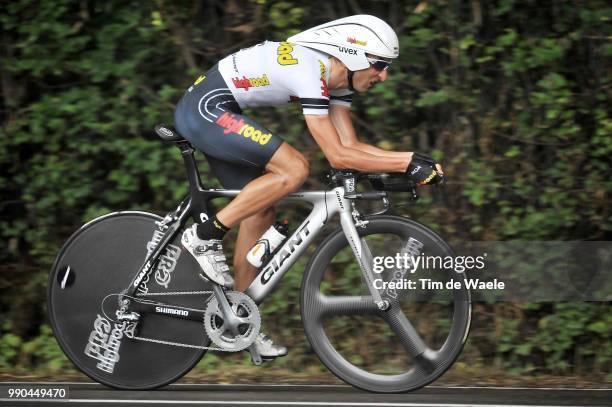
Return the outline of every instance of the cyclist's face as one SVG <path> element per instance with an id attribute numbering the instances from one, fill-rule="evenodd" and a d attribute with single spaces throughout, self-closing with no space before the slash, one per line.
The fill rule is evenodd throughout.
<path id="1" fill-rule="evenodd" d="M 353 76 L 353 86 L 356 91 L 360 92 L 364 92 L 366 91 L 375 84 L 380 81 L 385 81 L 389 75 L 387 70 L 378 71 L 372 65 L 369 68 L 361 70 L 355 72 Z"/>

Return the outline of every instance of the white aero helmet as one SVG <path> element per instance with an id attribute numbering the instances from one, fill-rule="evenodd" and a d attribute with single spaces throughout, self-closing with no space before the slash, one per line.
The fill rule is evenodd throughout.
<path id="1" fill-rule="evenodd" d="M 354 71 L 369 68 L 370 64 L 366 54 L 387 59 L 397 58 L 399 54 L 399 44 L 397 36 L 393 29 L 384 21 L 377 17 L 370 15 L 354 15 L 329 22 L 309 29 L 289 37 L 286 41 L 324 52 L 339 59 L 350 71 Z"/>

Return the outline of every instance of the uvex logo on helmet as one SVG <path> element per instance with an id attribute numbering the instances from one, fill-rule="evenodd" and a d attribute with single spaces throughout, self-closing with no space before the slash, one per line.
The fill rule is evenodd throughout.
<path id="1" fill-rule="evenodd" d="M 357 55 L 357 50 L 354 50 L 356 49 L 340 46 L 342 47 L 339 47 L 340 52 L 356 55 Z"/>

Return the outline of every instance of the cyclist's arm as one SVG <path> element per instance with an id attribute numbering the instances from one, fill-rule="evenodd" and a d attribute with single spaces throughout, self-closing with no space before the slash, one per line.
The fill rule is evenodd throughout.
<path id="1" fill-rule="evenodd" d="M 341 142 L 344 146 L 382 157 L 387 157 L 402 158 L 408 162 L 411 160 L 412 152 L 399 152 L 389 151 L 361 142 L 357 139 L 357 135 L 350 116 L 350 108 L 340 105 L 330 105 L 329 115 L 333 124 L 337 131 Z"/>
<path id="2" fill-rule="evenodd" d="M 332 167 L 339 169 L 352 169 L 360 171 L 369 172 L 381 171 L 382 172 L 405 172 L 410 160 L 411 155 L 382 156 L 347 146 L 342 143 L 338 133 L 329 115 L 315 115 L 305 114 L 305 119 L 308 127 L 315 140 L 322 150 Z"/>

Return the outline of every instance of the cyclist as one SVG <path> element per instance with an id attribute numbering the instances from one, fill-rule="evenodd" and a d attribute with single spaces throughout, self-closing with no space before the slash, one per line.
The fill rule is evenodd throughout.
<path id="1" fill-rule="evenodd" d="M 175 124 L 180 133 L 206 155 L 212 170 L 225 188 L 243 190 L 213 217 L 186 230 L 182 237 L 182 245 L 196 258 L 202 269 L 201 277 L 244 292 L 259 272 L 246 261 L 247 252 L 275 219 L 273 204 L 300 187 L 309 175 L 309 164 L 305 157 L 281 138 L 252 119 L 241 114 L 243 107 L 276 106 L 295 101 L 301 103 L 307 127 L 332 167 L 363 171 L 405 173 L 421 185 L 439 182 L 443 176 L 441 166 L 425 155 L 409 152 L 391 152 L 358 141 L 349 112 L 353 92 L 365 92 L 376 83 L 387 79 L 389 65 L 399 54 L 398 39 L 393 29 L 381 19 L 368 15 L 355 15 L 317 26 L 290 37 L 286 42 L 265 42 L 229 55 L 197 79 L 178 103 L 175 114 Z M 227 230 L 240 224 L 234 256 L 235 283 L 229 272 L 221 242 Z M 261 334 L 254 343 L 263 358 L 273 358 L 287 354 L 287 350 Z"/>

